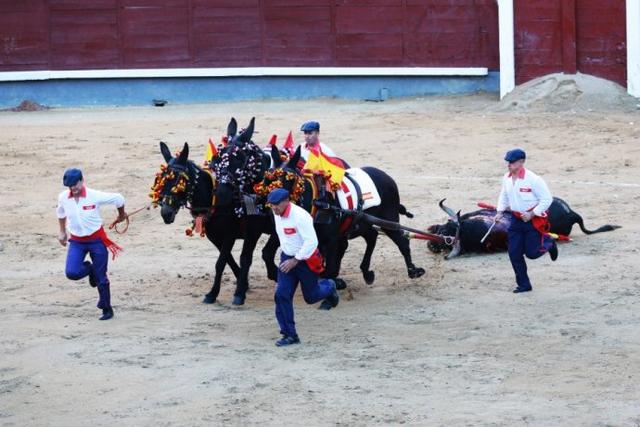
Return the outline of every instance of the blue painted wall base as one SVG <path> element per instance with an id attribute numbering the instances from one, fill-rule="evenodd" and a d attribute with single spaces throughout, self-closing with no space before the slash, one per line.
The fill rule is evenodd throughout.
<path id="1" fill-rule="evenodd" d="M 499 72 L 490 72 L 487 76 L 475 77 L 413 77 L 226 77 L 204 78 L 157 78 L 121 79 L 76 79 L 10 82 L 0 82 L 0 108 L 15 107 L 26 99 L 49 107 L 151 105 L 153 99 L 162 99 L 171 104 L 181 104 L 260 99 L 308 99 L 322 97 L 364 100 L 382 100 L 401 97 L 458 94 L 478 92 L 499 92 Z"/>

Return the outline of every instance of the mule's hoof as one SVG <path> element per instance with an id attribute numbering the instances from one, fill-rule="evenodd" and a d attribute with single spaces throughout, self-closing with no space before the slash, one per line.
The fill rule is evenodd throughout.
<path id="1" fill-rule="evenodd" d="M 375 278 L 375 272 L 373 271 L 365 271 L 367 272 L 363 272 L 363 277 L 366 283 L 366 284 L 370 285 L 374 282 Z"/>
<path id="2" fill-rule="evenodd" d="M 244 305 L 245 301 L 245 297 L 239 296 L 234 296 L 232 304 L 235 305 Z"/>
<path id="3" fill-rule="evenodd" d="M 346 283 L 343 279 L 337 278 L 333 280 L 334 281 L 336 285 L 336 289 L 339 290 L 341 290 L 346 289 L 347 285 Z"/>
<path id="4" fill-rule="evenodd" d="M 333 307 L 331 303 L 325 299 L 322 302 L 318 308 L 318 309 L 323 310 L 331 310 Z"/>
<path id="5" fill-rule="evenodd" d="M 216 302 L 216 298 L 208 294 L 206 294 L 202 302 L 205 304 L 212 304 Z"/>
<path id="6" fill-rule="evenodd" d="M 418 278 L 424 275 L 426 271 L 422 268 L 415 267 L 411 269 L 408 272 L 410 278 Z"/>

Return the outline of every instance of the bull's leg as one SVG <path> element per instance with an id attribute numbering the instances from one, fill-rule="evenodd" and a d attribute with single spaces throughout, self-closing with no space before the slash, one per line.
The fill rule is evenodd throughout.
<path id="1" fill-rule="evenodd" d="M 277 234 L 274 232 L 269 238 L 267 242 L 262 250 L 262 258 L 265 264 L 267 271 L 267 275 L 268 279 L 273 281 L 277 281 L 277 276 L 278 268 L 274 261 L 277 250 L 279 246 L 279 240 Z"/>
<path id="2" fill-rule="evenodd" d="M 403 256 L 407 267 L 408 274 L 410 278 L 416 278 L 420 277 L 425 274 L 424 268 L 416 267 L 412 262 L 410 250 L 409 239 L 403 235 L 401 231 L 397 230 L 384 230 L 391 240 L 396 244 Z"/>
<path id="3" fill-rule="evenodd" d="M 366 249 L 360 266 L 365 282 L 370 285 L 374 282 L 375 278 L 375 273 L 370 270 L 370 266 L 371 258 L 377 242 L 378 232 L 372 227 L 368 227 L 368 229 L 363 232 L 362 235 L 366 242 Z"/>
<path id="4" fill-rule="evenodd" d="M 229 264 L 236 276 L 239 277 L 240 269 L 233 258 L 231 251 L 234 245 L 235 239 L 226 239 L 218 245 L 216 245 L 220 253 L 215 266 L 215 275 L 212 288 L 211 288 L 210 292 L 205 295 L 203 303 L 210 304 L 215 302 L 220 292 L 221 282 L 223 272 L 226 265 Z"/>

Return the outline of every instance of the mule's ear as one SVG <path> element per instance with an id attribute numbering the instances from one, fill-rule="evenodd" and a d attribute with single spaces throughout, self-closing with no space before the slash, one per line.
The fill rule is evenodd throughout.
<path id="1" fill-rule="evenodd" d="M 227 131 L 227 135 L 230 139 L 236 135 L 238 124 L 237 126 L 237 121 L 232 117 L 228 125 Z"/>
<path id="2" fill-rule="evenodd" d="M 279 149 L 274 145 L 272 145 L 271 148 L 271 157 L 273 161 L 274 168 L 278 168 L 281 166 L 282 162 Z"/>
<path id="3" fill-rule="evenodd" d="M 177 160 L 177 163 L 182 164 L 186 164 L 188 158 L 189 152 L 189 148 L 188 143 L 185 142 L 182 150 Z"/>
<path id="4" fill-rule="evenodd" d="M 288 162 L 287 167 L 294 170 L 297 169 L 297 165 L 301 157 L 301 146 L 298 146 L 295 152 Z"/>
<path id="5" fill-rule="evenodd" d="M 163 156 L 167 164 L 168 163 L 169 163 L 172 158 L 172 155 L 168 147 L 165 143 L 161 141 L 160 144 L 160 149 Z"/>
<path id="6" fill-rule="evenodd" d="M 252 118 L 248 126 L 242 133 L 240 136 L 239 140 L 242 142 L 250 142 L 253 134 L 254 133 L 255 123 L 255 117 L 252 117 Z"/>

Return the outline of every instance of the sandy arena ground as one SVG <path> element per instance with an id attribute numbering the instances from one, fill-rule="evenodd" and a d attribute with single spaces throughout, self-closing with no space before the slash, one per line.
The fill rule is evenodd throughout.
<path id="1" fill-rule="evenodd" d="M 458 97 L 409 99 L 376 103 L 327 100 L 298 102 L 272 101 L 155 108 L 64 109 L 26 113 L 0 112 L 0 153 L 3 211 L 0 224 L 0 426 L 61 425 L 337 425 L 407 424 L 418 425 L 640 425 L 640 301 L 637 212 L 640 205 L 640 117 L 635 109 L 563 111 L 499 109 L 493 94 Z M 173 225 L 164 225 L 157 209 L 135 216 L 127 234 L 113 236 L 127 251 L 109 267 L 116 318 L 99 323 L 95 292 L 86 281 L 72 282 L 63 277 L 66 250 L 58 244 L 55 205 L 65 167 L 81 166 L 90 187 L 125 194 L 129 211 L 149 203 L 147 193 L 162 160 L 157 143 L 165 140 L 175 152 L 187 140 L 199 164 L 209 135 L 218 140 L 232 114 L 244 126 L 253 114 L 257 117 L 256 143 L 265 144 L 273 132 L 283 137 L 303 121 L 314 117 L 322 123 L 322 139 L 354 165 L 376 165 L 397 179 L 403 202 L 416 217 L 402 222 L 418 229 L 445 220 L 437 200 L 446 197 L 451 207 L 469 212 L 478 201 L 495 202 L 505 167 L 502 156 L 511 146 L 522 146 L 529 154 L 528 167 L 545 177 L 553 193 L 567 200 L 592 229 L 607 222 L 624 226 L 615 232 L 586 236 L 574 227 L 574 242 L 561 245 L 559 260 L 553 264 L 548 257 L 529 264 L 535 292 L 513 295 L 514 276 L 506 254 L 463 257 L 449 262 L 428 252 L 424 241 L 412 241 L 414 262 L 428 270 L 424 278 L 408 279 L 400 254 L 390 240 L 381 236 L 373 260 L 376 282 L 366 286 L 358 269 L 365 241 L 352 241 L 342 268 L 349 285 L 338 308 L 327 313 L 305 304 L 297 292 L 296 318 L 303 345 L 282 349 L 272 345 L 278 337 L 272 297 L 275 284 L 268 282 L 257 252 L 250 275 L 252 288 L 244 307 L 230 306 L 235 281 L 227 270 L 219 303 L 207 306 L 200 302 L 210 287 L 217 251 L 207 240 L 183 235 L 190 218 L 182 211 Z M 115 208 L 102 212 L 106 222 L 115 218 Z"/>

